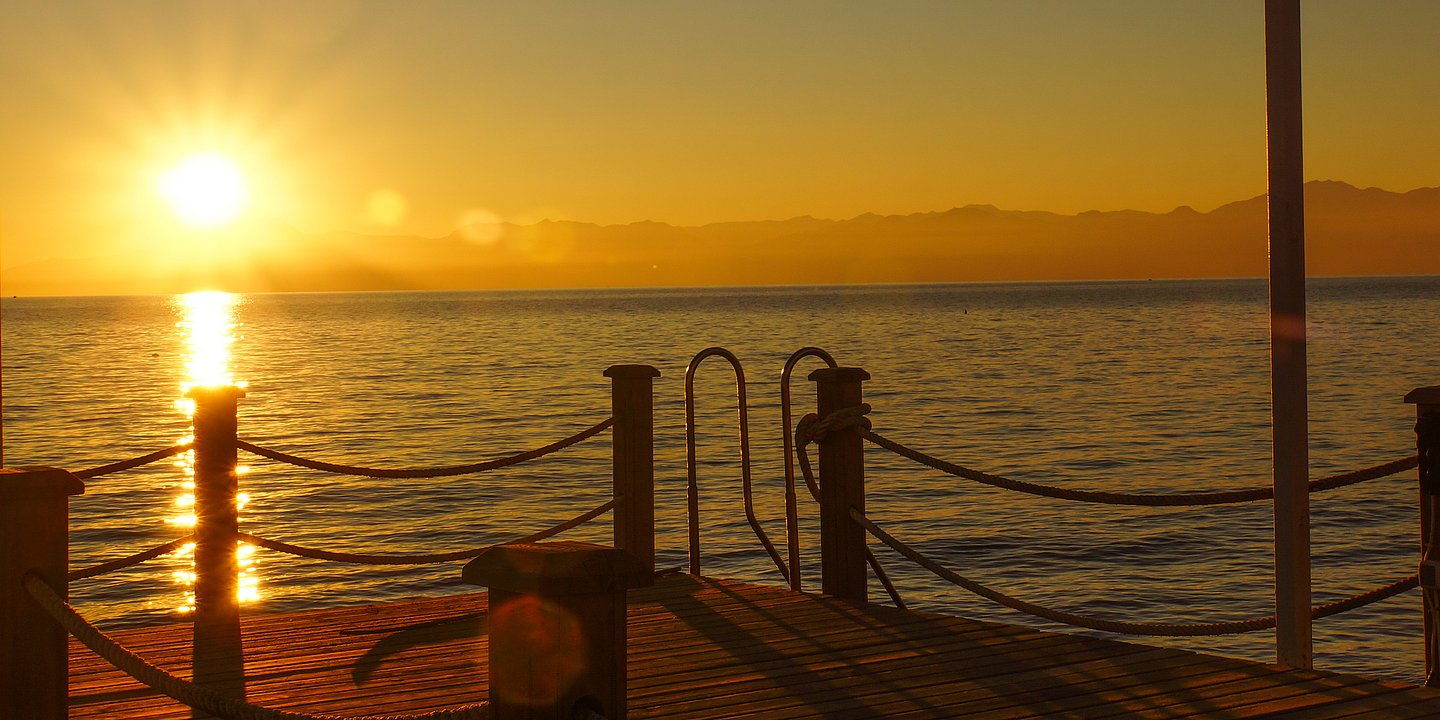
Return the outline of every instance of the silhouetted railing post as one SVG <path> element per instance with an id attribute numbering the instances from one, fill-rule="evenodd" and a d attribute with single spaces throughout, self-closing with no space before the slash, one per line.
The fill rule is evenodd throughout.
<path id="1" fill-rule="evenodd" d="M 243 650 L 240 627 L 237 546 L 238 519 L 237 434 L 237 400 L 245 395 L 242 389 L 232 386 L 196 386 L 187 395 L 196 402 L 193 418 L 194 454 L 195 568 L 193 646 L 193 677 L 196 682 L 234 697 L 244 697 Z"/>
<path id="2" fill-rule="evenodd" d="M 587 543 L 567 541 L 543 543 L 517 543 L 493 547 L 468 563 L 462 571 L 462 581 L 488 587 L 489 710 L 492 720 L 571 720 L 587 710 L 612 720 L 622 720 L 627 714 L 627 648 L 626 589 L 649 581 L 651 572 L 627 551 Z"/>
<path id="3" fill-rule="evenodd" d="M 614 546 L 627 551 L 653 573 L 655 565 L 654 538 L 653 380 L 661 375 L 656 368 L 646 365 L 613 365 L 603 373 L 612 380 L 612 412 L 613 492 L 618 501 L 613 511 Z"/>
<path id="4" fill-rule="evenodd" d="M 1264 0 L 1268 194 L 1269 306 L 1271 350 L 1272 445 L 1274 499 L 1276 661 L 1291 668 L 1313 668 L 1311 607 L 1312 587 L 1309 491 L 1305 262 L 1301 22 L 1301 0 Z"/>
<path id="5" fill-rule="evenodd" d="M 863 440 L 853 427 L 838 427 L 830 430 L 819 440 L 820 542 L 821 546 L 822 592 L 838 597 L 864 601 L 867 595 L 866 550 L 866 532 L 850 518 L 851 507 L 863 513 L 865 509 L 865 476 Z M 817 412 L 822 419 L 839 410 L 862 404 L 862 382 L 871 378 L 865 369 L 838 367 L 817 369 L 808 378 L 817 383 Z"/>
<path id="6" fill-rule="evenodd" d="M 33 570 L 62 597 L 67 597 L 68 547 L 68 496 L 84 492 L 84 483 L 62 469 L 37 467 L 0 469 L 0 718 L 25 718 L 29 720 L 64 720 L 67 715 L 68 685 L 68 633 L 47 614 L 22 586 L 22 578 Z"/>
<path id="7" fill-rule="evenodd" d="M 1422 594 L 1424 647 L 1427 686 L 1440 688 L 1440 530 L 1436 522 L 1440 515 L 1440 385 L 1415 389 L 1406 395 L 1405 401 L 1416 405 L 1417 422 L 1415 427 L 1419 465 L 1420 573 Z"/>

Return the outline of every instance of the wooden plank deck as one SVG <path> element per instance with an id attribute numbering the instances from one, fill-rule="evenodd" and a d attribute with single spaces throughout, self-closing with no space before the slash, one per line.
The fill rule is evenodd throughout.
<path id="1" fill-rule="evenodd" d="M 632 718 L 1016 718 L 1049 717 L 1110 718 L 1440 718 L 1440 691 L 1320 671 L 1287 671 L 1253 662 L 844 601 L 735 582 L 678 575 L 630 593 L 629 701 Z M 245 619 L 247 698 L 262 705 L 303 712 L 340 714 L 420 712 L 483 700 L 487 694 L 484 593 Z M 72 718 L 184 719 L 189 710 L 127 678 L 72 640 L 70 693 Z M 182 624 L 116 632 L 124 643 L 174 673 L 188 677 L 190 627 Z"/>

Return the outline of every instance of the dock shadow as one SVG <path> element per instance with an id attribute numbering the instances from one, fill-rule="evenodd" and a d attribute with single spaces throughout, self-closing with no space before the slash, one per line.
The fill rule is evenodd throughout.
<path id="1" fill-rule="evenodd" d="M 868 647 L 917 648 L 912 630 L 876 621 L 875 613 L 900 612 L 888 607 L 815 597 L 820 614 L 802 613 L 792 621 L 785 616 L 795 616 L 795 606 L 772 607 L 722 584 L 693 576 L 682 576 L 669 582 L 694 584 L 687 592 L 662 594 L 652 600 L 713 647 L 724 651 L 737 665 L 736 672 L 762 675 L 791 702 L 827 717 L 853 713 L 855 717 L 879 717 L 888 713 L 876 703 L 902 701 L 907 711 L 943 716 L 945 708 L 911 692 L 878 662 L 862 662 L 856 653 Z M 835 640 L 855 640 L 853 635 L 816 632 L 816 619 L 833 630 L 848 621 L 860 621 L 871 637 L 858 644 Z M 751 630 L 779 630 L 790 644 L 783 650 L 777 648 L 775 640 Z M 696 596 L 703 592 L 717 595 L 717 603 Z M 743 702 L 743 694 L 729 698 L 737 705 Z M 749 691 L 761 696 L 768 691 L 762 687 Z M 748 616 L 743 623 L 735 621 L 737 614 Z M 723 611 L 715 606 L 721 602 L 729 607 Z M 772 599 L 788 590 L 769 593 Z"/>
<path id="2" fill-rule="evenodd" d="M 384 634 L 379 640 L 356 659 L 351 672 L 352 679 L 356 687 L 365 684 L 383 665 L 388 658 L 415 648 L 469 638 L 483 637 L 487 633 L 488 612 L 480 611 L 455 616 L 378 629 L 358 629 L 341 632 L 349 635 Z"/>

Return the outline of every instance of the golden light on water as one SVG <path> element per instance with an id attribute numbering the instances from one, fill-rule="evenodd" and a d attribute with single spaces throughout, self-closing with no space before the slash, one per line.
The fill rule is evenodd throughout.
<path id="1" fill-rule="evenodd" d="M 204 291 L 177 296 L 183 313 L 180 324 L 185 336 L 185 381 L 182 386 L 182 392 L 194 386 L 220 386 L 237 384 L 230 368 L 230 348 L 234 341 L 234 316 L 236 296 L 226 292 Z"/>
<path id="2" fill-rule="evenodd" d="M 236 338 L 235 314 L 239 297 L 226 292 L 204 291 L 177 296 L 176 301 L 183 344 L 184 380 L 180 387 L 182 397 L 175 401 L 175 408 L 189 419 L 195 415 L 195 400 L 184 396 L 193 387 L 246 386 L 245 382 L 236 380 L 230 366 L 230 350 Z M 195 506 L 195 458 L 192 450 L 176 457 L 175 464 L 183 477 L 178 487 L 182 492 L 174 501 L 175 514 L 165 519 L 167 524 L 188 530 L 196 525 Z M 237 550 L 238 594 L 241 603 L 257 601 L 261 596 L 255 566 L 254 547 L 241 542 Z M 186 613 L 193 610 L 195 575 L 194 562 L 195 543 L 188 543 L 172 555 L 183 565 L 172 572 L 173 581 L 185 591 L 184 602 L 175 608 L 179 612 Z M 250 499 L 249 493 L 241 492 L 236 495 L 237 511 L 243 510 Z M 242 476 L 249 471 L 249 466 L 236 466 L 236 474 Z M 177 438 L 178 443 L 193 442 L 193 434 Z"/>

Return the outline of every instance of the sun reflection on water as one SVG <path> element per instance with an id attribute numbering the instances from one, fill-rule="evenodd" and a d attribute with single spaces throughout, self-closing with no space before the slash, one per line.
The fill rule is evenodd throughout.
<path id="1" fill-rule="evenodd" d="M 235 340 L 235 312 L 239 298 L 231 293 L 208 291 L 176 296 L 176 306 L 181 319 L 178 323 L 183 338 L 185 379 L 180 386 L 181 397 L 175 401 L 175 408 L 187 418 L 194 418 L 195 401 L 185 395 L 194 387 L 234 385 L 243 388 L 247 383 L 236 380 L 230 366 L 230 348 Z M 169 525 L 187 530 L 195 527 L 195 458 L 192 450 L 176 457 L 174 464 L 180 471 L 182 479 L 178 486 L 182 493 L 174 501 L 175 514 L 164 520 Z M 193 612 L 196 576 L 194 561 L 195 544 L 191 541 L 172 554 L 180 566 L 172 572 L 172 579 L 184 592 L 183 602 L 175 608 L 178 613 Z M 237 548 L 238 594 L 241 603 L 254 602 L 261 598 L 253 546 L 241 542 Z M 250 498 L 249 493 L 241 492 L 236 496 L 237 510 L 243 511 Z M 236 468 L 236 474 L 242 476 L 250 470 L 248 466 L 241 465 Z M 177 439 L 181 443 L 193 442 L 193 433 Z"/>

